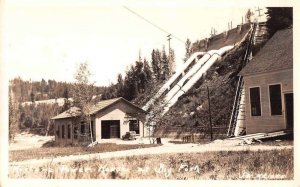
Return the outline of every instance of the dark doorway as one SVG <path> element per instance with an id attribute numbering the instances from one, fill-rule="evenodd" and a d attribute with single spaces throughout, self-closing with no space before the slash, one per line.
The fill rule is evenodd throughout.
<path id="1" fill-rule="evenodd" d="M 285 110 L 286 124 L 286 128 L 292 130 L 293 128 L 293 123 L 294 119 L 293 114 L 293 93 L 289 93 L 284 95 L 285 99 Z"/>
<path id="2" fill-rule="evenodd" d="M 102 139 L 116 138 L 120 138 L 120 120 L 102 120 L 101 123 L 101 135 Z"/>

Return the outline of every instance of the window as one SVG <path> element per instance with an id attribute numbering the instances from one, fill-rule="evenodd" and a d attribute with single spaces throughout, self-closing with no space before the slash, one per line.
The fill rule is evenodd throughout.
<path id="1" fill-rule="evenodd" d="M 251 112 L 251 116 L 261 116 L 261 111 L 260 94 L 260 88 L 258 87 L 254 87 L 256 88 L 250 88 L 250 98 Z"/>
<path id="2" fill-rule="evenodd" d="M 279 84 L 275 85 L 270 85 L 269 88 L 270 105 L 271 111 L 271 115 L 282 115 L 282 108 L 281 91 L 281 85 Z"/>
<path id="3" fill-rule="evenodd" d="M 81 124 L 81 134 L 85 134 L 85 124 Z"/>
<path id="4" fill-rule="evenodd" d="M 59 126 L 56 126 L 56 135 L 59 139 L 60 138 L 59 135 Z"/>
<path id="5" fill-rule="evenodd" d="M 65 125 L 63 125 L 61 126 L 62 130 L 62 139 L 66 138 L 65 137 Z"/>
<path id="6" fill-rule="evenodd" d="M 76 125 L 74 128 L 74 139 L 77 139 L 78 137 L 78 127 Z"/>
<path id="7" fill-rule="evenodd" d="M 129 120 L 129 131 L 134 131 L 137 133 L 135 134 L 140 134 L 139 129 L 139 121 L 137 120 Z"/>
<path id="8" fill-rule="evenodd" d="M 67 131 L 68 135 L 68 139 L 71 139 L 71 126 L 72 125 L 68 124 L 68 133 Z"/>

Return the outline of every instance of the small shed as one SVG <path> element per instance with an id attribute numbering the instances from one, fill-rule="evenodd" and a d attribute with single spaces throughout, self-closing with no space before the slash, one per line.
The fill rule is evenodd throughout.
<path id="1" fill-rule="evenodd" d="M 273 36 L 241 72 L 240 75 L 244 77 L 245 100 L 245 117 L 246 133 L 248 134 L 264 132 L 271 132 L 288 129 L 293 130 L 293 50 L 293 28 L 288 28 L 277 32 Z"/>
<path id="2" fill-rule="evenodd" d="M 102 139 L 121 138 L 126 132 L 131 131 L 135 131 L 138 136 L 143 137 L 145 133 L 144 132 L 144 125 L 146 116 L 146 112 L 144 110 L 123 98 L 122 97 L 101 101 L 97 103 L 97 104 L 90 108 L 91 125 L 81 120 L 81 111 L 78 107 L 73 107 L 66 111 L 52 118 L 55 122 L 55 141 L 59 144 L 63 145 L 70 144 L 78 144 L 82 143 L 91 142 L 91 136 L 93 140 L 98 142 Z"/>

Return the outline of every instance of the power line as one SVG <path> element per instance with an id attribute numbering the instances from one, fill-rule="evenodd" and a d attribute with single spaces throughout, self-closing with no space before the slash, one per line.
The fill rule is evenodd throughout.
<path id="1" fill-rule="evenodd" d="M 181 39 L 172 34 L 159 26 L 155 24 L 149 20 L 142 16 L 136 12 L 132 10 L 125 6 L 122 7 L 124 8 L 133 14 L 142 19 L 148 23 L 155 27 L 161 31 L 169 35 L 171 35 L 179 41 L 185 44 L 185 42 Z"/>

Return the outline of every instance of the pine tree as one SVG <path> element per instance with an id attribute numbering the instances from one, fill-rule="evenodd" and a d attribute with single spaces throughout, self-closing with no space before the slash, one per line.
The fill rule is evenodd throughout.
<path id="1" fill-rule="evenodd" d="M 170 71 L 170 75 L 168 76 L 170 76 L 174 73 L 176 68 L 175 59 L 175 53 L 173 49 L 171 47 L 170 52 L 170 54 L 168 58 L 169 58 L 169 63 Z"/>
<path id="2" fill-rule="evenodd" d="M 152 82 L 152 73 L 151 68 L 147 60 L 145 59 L 144 58 L 143 72 L 144 72 L 146 76 L 146 80 L 147 84 L 151 82 Z"/>
<path id="3" fill-rule="evenodd" d="M 185 47 L 186 51 L 184 59 L 183 58 L 184 64 L 186 62 L 191 55 L 191 42 L 188 38 L 185 44 Z"/>
<path id="4" fill-rule="evenodd" d="M 134 76 L 136 77 L 135 80 L 137 83 L 138 92 L 141 93 L 143 93 L 145 91 L 146 83 L 146 75 L 143 70 L 144 68 L 144 64 L 141 60 L 140 58 L 140 61 L 138 61 L 136 62 Z"/>
<path id="5" fill-rule="evenodd" d="M 156 78 L 157 82 L 161 82 L 162 78 L 162 74 L 163 74 L 162 70 L 162 66 L 161 53 L 158 48 L 157 50 L 156 48 L 155 53 L 155 57 L 157 64 L 157 71 Z"/>
<path id="6" fill-rule="evenodd" d="M 160 65 L 157 57 L 157 53 L 153 48 L 151 55 L 151 64 L 152 70 L 154 77 L 157 80 L 155 81 L 159 81 L 160 69 Z"/>
<path id="7" fill-rule="evenodd" d="M 61 112 L 63 112 L 69 109 L 70 109 L 71 105 L 71 101 L 69 99 L 69 91 L 68 87 L 66 87 L 63 93 L 64 103 L 63 107 L 62 108 Z"/>
<path id="8" fill-rule="evenodd" d="M 68 87 L 65 87 L 63 94 L 63 98 L 67 99 L 68 101 L 69 97 L 69 92 Z"/>
<path id="9" fill-rule="evenodd" d="M 123 97 L 124 93 L 123 95 L 124 84 L 122 76 L 122 74 L 118 74 L 117 81 L 117 96 L 119 97 Z"/>
<path id="10" fill-rule="evenodd" d="M 268 7 L 267 10 L 266 15 L 267 13 L 267 26 L 269 34 L 269 37 L 272 37 L 274 33 L 278 30 L 280 30 L 288 27 L 292 25 L 293 25 L 293 8 L 291 7 Z"/>
<path id="11" fill-rule="evenodd" d="M 137 97 L 138 93 L 136 82 L 137 82 L 135 74 L 135 68 L 132 64 L 129 69 L 126 71 L 126 75 L 124 79 L 124 88 L 123 90 L 124 98 L 130 101 L 135 98 Z"/>
<path id="12" fill-rule="evenodd" d="M 161 80 L 164 81 L 168 79 L 170 74 L 170 71 L 169 62 L 168 58 L 166 54 L 165 48 L 164 45 L 162 50 L 161 65 Z"/>

